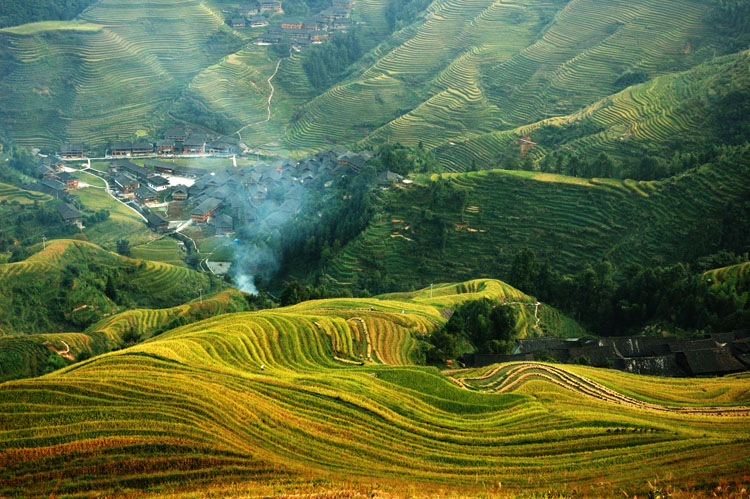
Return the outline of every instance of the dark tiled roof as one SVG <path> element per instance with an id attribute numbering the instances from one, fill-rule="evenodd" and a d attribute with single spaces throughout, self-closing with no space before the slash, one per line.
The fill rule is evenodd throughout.
<path id="1" fill-rule="evenodd" d="M 191 211 L 191 215 L 203 216 L 209 213 L 217 208 L 221 204 L 222 200 L 214 198 L 209 197 L 202 202 L 195 208 Z"/>
<path id="2" fill-rule="evenodd" d="M 62 203 L 57 206 L 57 212 L 65 222 L 73 220 L 80 219 L 81 215 L 79 211 L 76 207 L 69 203 Z"/>

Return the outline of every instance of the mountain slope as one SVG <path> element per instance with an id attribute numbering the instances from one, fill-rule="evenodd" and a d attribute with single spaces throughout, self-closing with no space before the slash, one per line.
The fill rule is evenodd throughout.
<path id="1" fill-rule="evenodd" d="M 3 336 L 13 333 L 48 333 L 58 331 L 81 330 L 105 316 L 130 308 L 141 306 L 156 308 L 174 306 L 197 297 L 199 288 L 206 294 L 223 287 L 208 276 L 191 270 L 162 263 L 130 259 L 104 250 L 92 244 L 74 240 L 56 240 L 46 244 L 46 248 L 34 247 L 38 252 L 24 261 L 0 265 L 0 331 Z"/>
<path id="2" fill-rule="evenodd" d="M 101 145 L 112 139 L 130 137 L 138 132 L 151 134 L 166 123 L 168 107 L 188 80 L 205 67 L 237 49 L 241 41 L 224 25 L 221 16 L 203 3 L 183 0 L 172 0 L 135 6 L 129 2 L 102 0 L 83 12 L 76 21 L 39 23 L 0 30 L 0 85 L 3 131 L 19 145 L 55 149 L 63 140 L 82 141 L 92 146 Z"/>
<path id="3" fill-rule="evenodd" d="M 559 150 L 574 151 L 583 156 L 593 157 L 604 152 L 619 160 L 637 158 L 647 155 L 670 159 L 674 151 L 689 152 L 711 144 L 734 143 L 733 135 L 742 135 L 739 124 L 726 121 L 737 107 L 747 106 L 747 90 L 750 86 L 750 52 L 743 52 L 715 59 L 682 73 L 668 74 L 604 98 L 571 115 L 548 119 L 512 130 L 487 133 L 451 146 L 440 147 L 435 151 L 444 165 L 453 170 L 466 170 L 474 160 L 479 168 L 492 168 L 503 158 L 506 152 L 519 138 L 528 137 L 537 144 L 530 150 L 530 155 L 537 158 L 548 152 Z"/>
<path id="4" fill-rule="evenodd" d="M 569 2 L 529 1 L 509 3 L 477 0 L 469 2 L 433 1 L 422 19 L 392 37 L 371 65 L 361 67 L 361 74 L 338 85 L 303 107 L 282 142 L 287 150 L 300 152 L 318 148 L 325 143 L 358 141 L 365 135 L 360 144 L 369 146 L 391 140 L 415 146 L 420 140 L 428 149 L 492 131 L 538 121 L 548 115 L 566 115 L 622 89 L 620 76 L 635 73 L 646 79 L 692 67 L 722 50 L 721 34 L 706 19 L 710 9 L 705 3 L 680 0 L 665 3 L 648 0 L 627 3 L 574 0 Z"/>
<path id="5" fill-rule="evenodd" d="M 426 285 L 447 275 L 463 278 L 470 276 L 496 277 L 506 276 L 515 255 L 526 246 L 551 263 L 552 267 L 564 272 L 574 272 L 583 268 L 586 263 L 606 258 L 625 269 L 629 263 L 654 264 L 688 261 L 719 250 L 724 231 L 732 228 L 723 226 L 726 207 L 736 205 L 750 196 L 750 187 L 746 180 L 750 167 L 750 151 L 744 147 L 723 158 L 663 181 L 639 182 L 630 180 L 586 179 L 541 173 L 499 170 L 443 175 L 446 185 L 442 189 L 435 180 L 424 185 L 394 190 L 385 197 L 383 213 L 374 219 L 361 235 L 344 247 L 324 269 L 326 285 L 362 287 L 373 290 L 389 290 L 408 283 Z M 458 205 L 444 200 L 462 192 L 466 200 Z"/>
<path id="6" fill-rule="evenodd" d="M 649 400 L 649 408 L 619 404 L 584 394 L 596 371 L 581 369 L 570 371 L 555 367 L 556 376 L 574 377 L 568 385 L 543 376 L 545 368 L 503 393 L 482 392 L 459 387 L 433 369 L 407 366 L 413 348 L 401 339 L 432 328 L 441 320 L 438 307 L 403 300 L 322 300 L 279 310 L 226 315 L 174 330 L 132 348 L 98 357 L 38 379 L 0 384 L 0 420 L 5 431 L 0 436 L 0 493 L 5 495 L 92 494 L 124 494 L 138 491 L 153 495 L 329 493 L 383 489 L 403 496 L 418 483 L 421 494 L 569 492 L 583 488 L 592 495 L 645 494 L 650 487 L 706 491 L 721 482 L 737 487 L 750 457 L 747 447 L 747 377 L 686 380 L 677 385 L 660 380 L 608 372 L 602 382 L 637 401 Z M 384 333 L 384 343 L 403 356 L 383 359 L 386 364 L 351 365 L 372 330 L 355 325 L 366 318 L 378 318 L 393 327 Z M 490 373 L 490 369 L 448 373 L 457 381 Z M 663 383 L 670 384 L 668 399 L 653 391 Z"/>

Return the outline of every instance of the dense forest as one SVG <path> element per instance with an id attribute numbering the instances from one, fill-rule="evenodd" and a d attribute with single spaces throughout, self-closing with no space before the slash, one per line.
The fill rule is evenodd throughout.
<path id="1" fill-rule="evenodd" d="M 361 57 L 364 49 L 359 30 L 354 29 L 346 33 L 337 33 L 326 43 L 313 48 L 308 54 L 302 65 L 310 83 L 314 89 L 320 92 L 328 88 L 342 77 L 348 66 Z"/>
<path id="2" fill-rule="evenodd" d="M 41 21 L 50 20 L 68 20 L 73 18 L 96 0 L 3 0 L 0 3 L 0 28 Z"/>
<path id="3" fill-rule="evenodd" d="M 525 249 L 516 255 L 507 281 L 516 287 L 568 313 L 597 334 L 608 336 L 636 333 L 651 324 L 659 324 L 673 331 L 726 331 L 750 327 L 750 302 L 747 295 L 746 283 L 730 281 L 716 283 L 702 273 L 708 270 L 748 261 L 748 253 L 739 256 L 727 251 L 701 258 L 692 264 L 680 263 L 672 265 L 645 267 L 635 264 L 616 276 L 616 266 L 606 260 L 591 262 L 574 274 L 565 275 L 551 268 L 548 262 L 539 260 L 531 250 Z"/>

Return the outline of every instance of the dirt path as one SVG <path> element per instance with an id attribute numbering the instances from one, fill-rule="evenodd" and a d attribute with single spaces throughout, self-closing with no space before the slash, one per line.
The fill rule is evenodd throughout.
<path id="1" fill-rule="evenodd" d="M 62 357 L 69 360 L 74 361 L 75 359 L 70 352 L 70 348 L 68 344 L 64 341 L 60 340 L 63 345 L 66 346 L 64 350 L 54 347 L 49 341 L 45 341 L 43 344 L 56 353 Z"/>
<path id="2" fill-rule="evenodd" d="M 511 365 L 504 378 L 499 384 L 493 386 L 493 391 L 500 393 L 510 392 L 520 387 L 526 380 L 541 379 L 566 389 L 603 401 L 630 407 L 679 414 L 684 414 L 708 416 L 741 417 L 750 416 L 750 406 L 720 407 L 684 407 L 670 406 L 643 401 L 623 394 L 605 386 L 589 378 L 555 366 L 533 362 L 524 362 Z M 465 382 L 471 380 L 480 380 L 490 378 L 507 365 L 498 367 L 479 377 L 471 378 L 456 378 L 457 384 L 465 386 Z"/>
<path id="3" fill-rule="evenodd" d="M 123 202 L 111 193 L 108 181 L 104 177 L 100 175 L 98 171 L 90 167 L 90 159 L 89 161 L 89 166 L 88 166 L 82 170 L 79 170 L 87 173 L 91 175 L 95 176 L 103 181 L 105 185 L 105 192 L 116 201 L 128 208 L 138 215 L 143 221 L 147 223 L 147 220 L 144 215 L 137 210 L 131 206 Z"/>
<path id="4" fill-rule="evenodd" d="M 540 326 L 540 318 L 538 312 L 541 302 L 538 301 L 534 303 L 535 309 L 534 308 L 535 323 L 535 327 L 541 331 Z M 532 304 L 523 302 L 504 302 L 501 304 L 508 305 L 518 305 L 527 306 Z"/>
<path id="5" fill-rule="evenodd" d="M 271 120 L 271 106 L 273 97 L 275 93 L 275 88 L 272 83 L 273 78 L 275 77 L 279 70 L 281 62 L 287 57 L 282 57 L 277 61 L 274 72 L 267 80 L 269 86 L 271 90 L 267 102 L 267 117 L 263 120 L 256 122 L 248 124 L 241 128 L 236 132 L 240 140 L 242 140 L 241 132 L 249 127 L 261 124 L 266 123 Z M 293 56 L 292 55 L 292 50 L 290 47 L 289 57 Z"/>

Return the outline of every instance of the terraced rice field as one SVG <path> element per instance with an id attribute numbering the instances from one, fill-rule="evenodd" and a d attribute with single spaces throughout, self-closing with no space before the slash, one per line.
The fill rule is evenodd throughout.
<path id="1" fill-rule="evenodd" d="M 722 51 L 719 35 L 706 24 L 707 5 L 690 0 L 676 0 L 665 3 L 641 0 L 626 5 L 613 1 L 574 0 L 565 4 L 533 0 L 514 2 L 440 0 L 433 2 L 418 21 L 393 35 L 367 56 L 357 73 L 302 107 L 282 143 L 299 154 L 334 143 L 358 142 L 358 147 L 368 147 L 389 141 L 415 145 L 421 141 L 426 148 L 450 149 L 454 144 L 555 116 L 565 116 L 620 90 L 614 82 L 626 71 L 642 71 L 651 78 L 693 67 L 709 58 L 705 52 L 691 50 L 691 42 L 700 39 L 703 45 Z"/>
<path id="2" fill-rule="evenodd" d="M 603 370 L 516 364 L 445 373 L 408 364 L 413 345 L 397 339 L 424 326 L 434 328 L 441 320 L 440 307 L 403 300 L 321 300 L 285 309 L 225 315 L 170 331 L 139 345 L 92 359 L 41 378 L 0 384 L 0 463 L 0 493 L 5 495 L 94 494 L 200 495 L 295 494 L 452 495 L 575 494 L 583 496 L 643 495 L 690 490 L 690 494 L 737 493 L 746 485 L 750 451 L 747 447 L 750 378 L 697 379 L 682 383 Z M 364 336 L 380 323 L 384 340 L 370 347 L 374 361 L 358 361 Z M 367 332 L 355 324 L 357 316 L 367 323 Z"/>
<path id="3" fill-rule="evenodd" d="M 92 188 L 83 188 L 70 192 L 78 197 L 86 208 L 95 211 L 105 209 L 110 212 L 110 218 L 85 229 L 84 233 L 89 241 L 108 249 L 114 250 L 116 246 L 116 240 L 125 239 L 130 241 L 131 246 L 136 246 L 153 241 L 157 236 L 146 226 L 144 221 L 134 211 L 115 200 L 102 189 Z"/>
<path id="4" fill-rule="evenodd" d="M 593 157 L 603 152 L 620 159 L 627 159 L 644 153 L 669 159 L 680 142 L 687 143 L 715 136 L 717 131 L 707 120 L 712 110 L 709 104 L 714 95 L 721 95 L 728 88 L 746 88 L 750 83 L 750 52 L 741 53 L 716 59 L 682 73 L 664 75 L 641 85 L 634 86 L 599 101 L 571 115 L 548 119 L 512 130 L 483 134 L 452 146 L 439 147 L 436 151 L 441 161 L 447 168 L 458 171 L 466 169 L 474 160 L 480 168 L 493 168 L 501 158 L 500 153 L 520 137 L 529 136 L 538 144 L 529 152 L 536 158 L 561 146 L 588 157 Z M 549 144 L 539 130 L 547 126 L 595 130 L 579 138 L 571 139 L 561 144 Z"/>
<path id="5" fill-rule="evenodd" d="M 65 358 L 75 359 L 84 354 L 91 356 L 102 354 L 121 348 L 126 337 L 134 335 L 146 339 L 161 332 L 170 322 L 179 318 L 187 323 L 222 314 L 246 310 L 246 303 L 241 293 L 234 290 L 228 290 L 212 296 L 208 296 L 202 301 L 196 301 L 165 309 L 135 309 L 110 316 L 91 326 L 82 333 L 46 333 L 21 336 L 0 336 L 0 381 L 38 376 L 42 374 L 48 358 L 55 353 L 49 346 L 68 352 Z"/>
<path id="6" fill-rule="evenodd" d="M 92 322 L 124 310 L 124 306 L 113 301 L 104 291 L 105 281 L 95 282 L 105 278 L 98 275 L 97 269 L 104 267 L 127 275 L 126 289 L 120 289 L 120 293 L 131 306 L 168 307 L 198 299 L 202 288 L 205 296 L 221 288 L 213 283 L 208 276 L 184 267 L 179 267 L 159 262 L 136 260 L 105 251 L 91 243 L 69 240 L 55 240 L 47 243 L 46 248 L 39 244 L 31 249 L 37 252 L 24 261 L 0 265 L 0 277 L 2 305 L 0 309 L 0 335 L 56 332 L 49 326 L 62 318 L 52 315 L 50 303 L 54 301 L 56 309 L 66 316 L 80 312 L 93 315 Z M 23 322 L 23 328 L 18 329 L 19 322 Z M 82 268 L 87 274 L 81 277 Z M 70 271 L 68 267 L 73 267 L 78 270 Z M 60 297 L 59 290 L 66 290 Z"/>
<path id="7" fill-rule="evenodd" d="M 133 257 L 142 260 L 147 260 L 165 263 L 179 267 L 185 267 L 186 265 L 183 259 L 184 253 L 179 247 L 178 242 L 174 239 L 168 237 L 164 237 L 152 242 L 133 247 L 131 251 Z"/>
<path id="8" fill-rule="evenodd" d="M 719 235 L 710 228 L 718 230 L 727 204 L 750 197 L 745 177 L 750 167 L 750 158 L 743 158 L 733 165 L 714 165 L 661 182 L 642 182 L 576 178 L 527 172 L 490 171 L 445 175 L 455 187 L 466 191 L 467 201 L 464 210 L 435 207 L 435 217 L 444 220 L 448 228 L 443 236 L 434 222 L 424 220 L 423 209 L 430 209 L 428 189 L 417 186 L 391 192 L 385 204 L 391 208 L 373 221 L 364 233 L 347 245 L 326 267 L 326 286 L 356 286 L 363 271 L 378 272 L 396 282 L 424 286 L 447 275 L 465 278 L 506 276 L 515 254 L 523 248 L 529 247 L 541 258 L 548 258 L 552 267 L 565 272 L 574 272 L 593 259 L 607 258 L 626 268 L 631 262 L 644 264 L 684 261 L 692 244 L 709 252 L 718 245 Z"/>
<path id="9" fill-rule="evenodd" d="M 0 31 L 0 42 L 9 52 L 3 63 L 7 68 L 0 83 L 4 129 L 19 145 L 54 149 L 66 139 L 99 146 L 111 139 L 129 137 L 138 129 L 151 133 L 164 126 L 168 108 L 187 81 L 206 67 L 217 62 L 226 54 L 216 42 L 219 38 L 232 36 L 221 15 L 197 1 L 183 0 L 143 3 L 134 3 L 118 0 L 102 0 L 82 13 L 79 20 L 68 23 L 40 23 Z"/>
<path id="10" fill-rule="evenodd" d="M 52 197 L 46 194 L 32 191 L 28 191 L 9 184 L 0 183 L 0 202 L 27 204 L 32 204 L 36 202 L 43 203 L 51 201 Z"/>

